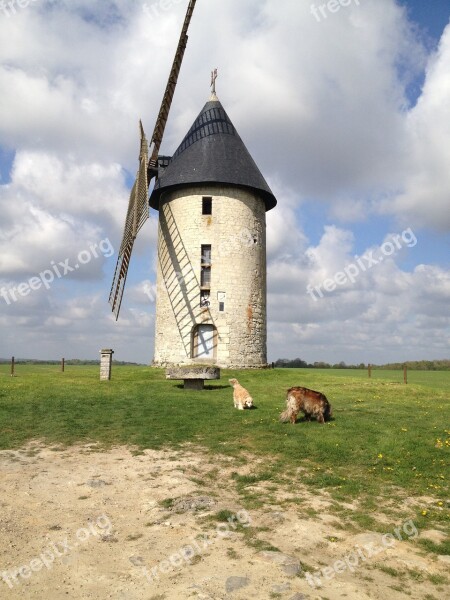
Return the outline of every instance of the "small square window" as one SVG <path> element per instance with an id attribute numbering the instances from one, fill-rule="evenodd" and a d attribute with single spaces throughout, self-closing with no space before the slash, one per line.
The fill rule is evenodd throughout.
<path id="1" fill-rule="evenodd" d="M 203 197 L 202 202 L 202 214 L 205 215 L 212 215 L 212 197 Z"/>
<path id="2" fill-rule="evenodd" d="M 225 310 L 225 304 L 224 302 L 220 302 L 219 305 L 219 312 L 224 312 Z"/>

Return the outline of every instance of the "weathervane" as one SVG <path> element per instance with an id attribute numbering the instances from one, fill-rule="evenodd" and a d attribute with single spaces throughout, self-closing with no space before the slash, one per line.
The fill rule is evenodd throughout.
<path id="1" fill-rule="evenodd" d="M 212 93 L 215 94 L 216 92 L 216 90 L 215 83 L 218 76 L 218 70 L 217 68 L 211 72 L 211 81 Z"/>

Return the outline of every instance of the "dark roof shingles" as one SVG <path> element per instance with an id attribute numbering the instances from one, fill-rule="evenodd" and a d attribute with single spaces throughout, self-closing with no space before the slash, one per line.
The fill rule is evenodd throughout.
<path id="1" fill-rule="evenodd" d="M 219 101 L 209 101 L 203 109 L 173 156 L 169 165 L 162 173 L 156 182 L 155 187 L 150 198 L 150 206 L 159 209 L 159 201 L 162 193 L 170 190 L 193 184 L 229 184 L 250 189 L 262 197 L 268 210 L 272 209 L 277 203 L 276 199 L 256 164 Z"/>

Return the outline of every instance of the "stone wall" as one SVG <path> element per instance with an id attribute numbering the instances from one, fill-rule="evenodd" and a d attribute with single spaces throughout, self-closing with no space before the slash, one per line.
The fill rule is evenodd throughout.
<path id="1" fill-rule="evenodd" d="M 154 365 L 164 366 L 197 362 L 192 357 L 193 331 L 198 324 L 212 324 L 216 328 L 214 364 L 223 367 L 247 368 L 252 367 L 259 368 L 266 365 L 266 240 L 265 207 L 263 200 L 246 190 L 233 187 L 196 187 L 175 191 L 163 196 L 160 209 L 158 247 L 158 260 L 155 347 Z M 201 245 L 212 245 L 212 255 L 210 306 L 206 309 L 200 306 Z M 202 199 L 212 197 L 212 215 L 202 215 Z M 224 312 L 218 310 L 221 299 L 224 303 Z"/>

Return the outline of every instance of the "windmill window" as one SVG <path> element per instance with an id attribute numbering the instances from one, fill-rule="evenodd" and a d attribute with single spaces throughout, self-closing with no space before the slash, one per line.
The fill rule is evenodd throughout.
<path id="1" fill-rule="evenodd" d="M 211 245 L 201 245 L 201 286 L 202 290 L 210 290 L 211 286 Z"/>
<path id="2" fill-rule="evenodd" d="M 202 251 L 201 261 L 202 267 L 206 267 L 211 266 L 211 245 L 202 245 L 201 249 Z"/>
<path id="3" fill-rule="evenodd" d="M 210 289 L 211 285 L 211 268 L 209 267 L 202 267 L 201 276 L 201 287 L 203 288 Z"/>
<path id="4" fill-rule="evenodd" d="M 212 197 L 203 197 L 202 204 L 202 214 L 205 215 L 211 215 L 212 213 Z"/>

